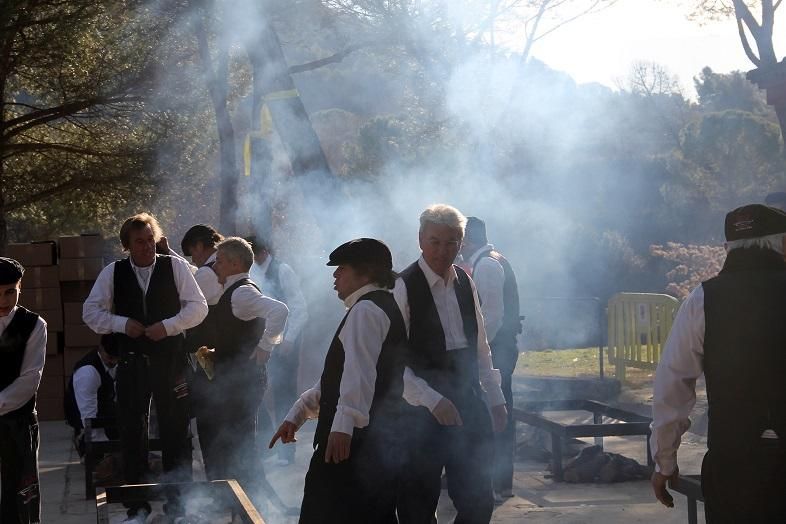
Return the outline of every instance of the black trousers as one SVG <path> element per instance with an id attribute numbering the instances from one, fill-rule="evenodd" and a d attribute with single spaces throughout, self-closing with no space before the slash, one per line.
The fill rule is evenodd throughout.
<path id="1" fill-rule="evenodd" d="M 326 441 L 318 443 L 311 460 L 306 476 L 299 524 L 394 524 L 398 522 L 396 518 L 396 497 L 399 473 L 402 462 L 401 454 L 403 447 L 400 432 L 379 430 L 370 432 L 355 427 L 349 459 L 338 464 L 325 463 L 325 453 Z"/>
<path id="2" fill-rule="evenodd" d="M 118 423 L 124 463 L 124 481 L 131 484 L 141 483 L 149 470 L 148 455 L 148 431 L 149 409 L 151 396 L 155 403 L 162 446 L 162 457 L 164 476 L 161 482 L 183 482 L 192 480 L 192 449 L 188 434 L 189 419 L 188 390 L 186 383 L 186 359 L 181 352 L 171 351 L 149 356 L 139 353 L 124 352 L 119 361 L 116 378 L 118 409 Z"/>
<path id="3" fill-rule="evenodd" d="M 759 444 L 747 450 L 735 450 L 727 452 L 712 450 L 708 451 L 703 460 L 701 473 L 703 494 L 705 501 L 705 517 L 708 524 L 730 524 L 743 523 L 750 524 L 781 523 L 786 522 L 786 448 L 775 441 L 761 438 Z"/>
<path id="4" fill-rule="evenodd" d="M 22 415 L 0 415 L 0 482 L 2 489 L 0 496 L 0 523 L 5 524 L 31 524 L 40 522 L 40 499 L 38 465 L 39 430 L 36 414 Z"/>
<path id="5" fill-rule="evenodd" d="M 491 421 L 486 405 L 480 398 L 473 395 L 459 401 L 454 400 L 463 422 L 462 426 L 441 426 L 426 408 L 418 408 L 416 419 L 409 424 L 411 437 L 401 486 L 397 502 L 399 521 L 408 524 L 430 524 L 436 511 L 441 489 L 441 475 L 444 467 L 447 477 L 448 493 L 457 511 L 456 524 L 486 524 L 490 521 L 494 505 L 492 486 L 493 440 Z"/>
<path id="6" fill-rule="evenodd" d="M 495 491 L 511 490 L 513 486 L 513 480 L 516 438 L 516 431 L 513 412 L 512 378 L 518 357 L 518 351 L 515 340 L 491 344 L 493 366 L 501 372 L 501 387 L 506 404 L 507 414 L 507 425 L 503 431 L 494 435 L 494 459 L 493 484 Z"/>
<path id="7" fill-rule="evenodd" d="M 275 429 L 282 422 L 299 395 L 297 380 L 300 354 L 300 336 L 289 353 L 282 355 L 274 350 L 268 363 L 269 383 L 269 393 L 272 394 L 274 419 L 271 424 Z M 278 446 L 278 453 L 279 457 L 292 460 L 295 453 L 295 446 Z M 265 411 L 264 405 L 259 411 Z"/>
<path id="8" fill-rule="evenodd" d="M 254 446 L 257 433 L 257 411 L 264 392 L 266 372 L 264 366 L 257 368 L 255 363 L 249 362 L 247 366 L 254 366 L 240 372 L 241 376 L 221 377 L 217 374 L 213 382 L 206 388 L 209 393 L 197 408 L 197 425 L 200 445 L 205 465 L 206 475 L 209 480 L 228 479 L 236 479 L 256 505 L 260 502 L 261 481 L 265 478 L 261 457 Z"/>

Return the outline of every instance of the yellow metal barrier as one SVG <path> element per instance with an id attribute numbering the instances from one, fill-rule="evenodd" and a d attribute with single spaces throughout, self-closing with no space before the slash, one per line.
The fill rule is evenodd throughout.
<path id="1" fill-rule="evenodd" d="M 608 362 L 616 366 L 616 379 L 624 380 L 626 366 L 647 369 L 655 369 L 659 361 L 680 302 L 671 295 L 639 293 L 618 293 L 608 301 Z"/>

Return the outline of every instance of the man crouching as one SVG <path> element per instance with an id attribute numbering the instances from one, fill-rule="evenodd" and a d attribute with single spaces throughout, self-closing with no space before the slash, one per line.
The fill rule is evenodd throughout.
<path id="1" fill-rule="evenodd" d="M 320 381 L 300 396 L 270 442 L 271 448 L 279 438 L 285 443 L 294 442 L 296 432 L 307 418 L 318 418 L 314 442 L 315 450 L 306 476 L 300 523 L 377 523 L 396 522 L 395 511 L 396 479 L 402 451 L 402 432 L 396 426 L 401 410 L 408 408 L 402 399 L 406 333 L 402 316 L 390 291 L 394 285 L 395 275 L 392 271 L 392 257 L 386 245 L 376 239 L 360 238 L 341 245 L 331 253 L 327 265 L 337 267 L 333 274 L 337 293 L 348 309 L 330 345 Z"/>

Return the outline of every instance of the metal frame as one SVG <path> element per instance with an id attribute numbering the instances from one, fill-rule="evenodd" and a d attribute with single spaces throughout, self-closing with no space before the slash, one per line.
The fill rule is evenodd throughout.
<path id="1" fill-rule="evenodd" d="M 704 502 L 703 494 L 701 486 L 701 475 L 680 475 L 676 486 L 669 486 L 672 490 L 685 495 L 687 499 L 688 524 L 698 524 L 697 501 Z"/>
<path id="2" fill-rule="evenodd" d="M 129 485 L 101 488 L 96 497 L 97 524 L 110 524 L 108 504 L 119 504 L 133 502 L 147 502 L 155 500 L 165 500 L 172 496 L 191 496 L 202 495 L 207 492 L 216 497 L 246 524 L 265 524 L 264 520 L 237 481 L 232 479 L 201 482 Z"/>
<path id="3" fill-rule="evenodd" d="M 537 401 L 521 403 L 520 408 L 513 408 L 513 418 L 518 422 L 522 422 L 547 431 L 551 434 L 552 444 L 552 474 L 557 481 L 563 481 L 562 452 L 563 439 L 583 437 L 595 437 L 595 443 L 603 447 L 603 436 L 624 436 L 645 435 L 646 439 L 647 464 L 653 466 L 649 438 L 652 419 L 598 402 L 589 400 L 558 400 L 556 401 Z M 563 424 L 548 419 L 541 414 L 545 411 L 587 411 L 593 413 L 593 424 Z M 604 416 L 622 422 L 612 423 L 603 423 Z"/>

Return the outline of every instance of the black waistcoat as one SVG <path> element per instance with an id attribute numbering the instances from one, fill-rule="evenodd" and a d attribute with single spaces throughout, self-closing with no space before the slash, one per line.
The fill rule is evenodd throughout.
<path id="1" fill-rule="evenodd" d="M 511 265 L 502 254 L 490 248 L 485 254 L 478 257 L 473 268 L 473 274 L 479 262 L 484 258 L 491 258 L 499 263 L 502 267 L 504 272 L 503 295 L 503 303 L 504 311 L 502 324 L 495 337 L 490 343 L 494 345 L 505 342 L 510 343 L 511 339 L 515 345 L 515 336 L 521 333 L 520 308 L 517 281 Z"/>
<path id="2" fill-rule="evenodd" d="M 462 318 L 463 328 L 468 344 L 467 348 L 447 351 L 445 336 L 437 309 L 427 279 L 416 261 L 400 274 L 407 288 L 410 319 L 409 339 L 412 367 L 415 374 L 427 381 L 435 390 L 455 403 L 468 394 L 480 394 L 479 376 L 477 362 L 477 348 L 478 330 L 474 300 L 470 279 L 461 268 L 454 266 L 458 277 L 453 284 Z"/>
<path id="3" fill-rule="evenodd" d="M 96 369 L 101 379 L 101 384 L 97 392 L 97 419 L 116 418 L 115 391 L 114 380 L 105 368 L 97 350 L 93 350 L 77 362 L 74 367 L 74 373 L 83 366 L 91 366 Z M 66 420 L 70 426 L 79 429 L 83 428 L 82 418 L 76 400 L 72 375 L 67 386 L 65 402 L 64 403 Z M 110 428 L 104 428 L 108 431 L 108 435 L 111 439 Z"/>
<path id="4" fill-rule="evenodd" d="M 249 321 L 240 320 L 232 313 L 231 299 L 232 293 L 241 286 L 247 285 L 259 289 L 248 277 L 239 280 L 225 290 L 219 301 L 210 312 L 207 321 L 214 332 L 216 353 L 214 358 L 215 370 L 217 379 L 225 378 L 231 373 L 234 378 L 240 379 L 253 376 L 256 369 L 256 363 L 249 360 L 264 332 L 264 319 L 256 318 Z"/>
<path id="5" fill-rule="evenodd" d="M 708 445 L 710 449 L 738 451 L 745 446 L 756 446 L 764 429 L 773 429 L 782 439 L 786 439 L 786 329 L 786 265 L 781 256 L 772 251 L 760 249 L 735 249 L 730 252 L 719 275 L 703 283 L 705 323 L 704 354 L 703 362 L 708 395 Z"/>
<path id="6" fill-rule="evenodd" d="M 364 430 L 371 430 L 375 427 L 377 418 L 383 416 L 395 417 L 403 407 L 403 373 L 406 362 L 406 332 L 403 319 L 391 292 L 376 290 L 365 294 L 359 298 L 356 304 L 364 300 L 370 300 L 385 313 L 390 321 L 390 327 L 383 343 L 376 367 L 377 376 L 374 388 L 374 394 L 369 415 L 369 425 L 362 430 L 355 428 L 353 438 L 361 436 Z M 319 416 L 313 444 L 326 444 L 334 419 L 340 394 L 340 385 L 343 374 L 345 356 L 344 349 L 339 337 L 351 309 L 351 307 L 342 320 L 334 336 L 325 359 L 324 369 L 320 381 L 321 391 Z"/>
<path id="7" fill-rule="evenodd" d="M 0 391 L 4 390 L 19 377 L 27 342 L 38 320 L 38 315 L 18 305 L 17 310 L 0 338 Z M 32 414 L 35 408 L 36 395 L 34 394 L 24 405 L 1 417 L 8 417 Z"/>
<path id="8" fill-rule="evenodd" d="M 140 287 L 129 258 L 114 262 L 114 314 L 128 317 L 148 326 L 178 314 L 181 308 L 180 300 L 174 275 L 171 257 L 167 255 L 156 255 L 156 261 L 150 279 L 146 295 Z M 158 342 L 154 342 L 144 337 L 133 339 L 122 334 L 118 339 L 121 350 L 147 352 L 151 354 L 160 354 L 164 346 L 173 350 L 179 350 L 182 346 L 182 336 L 168 337 Z"/>

